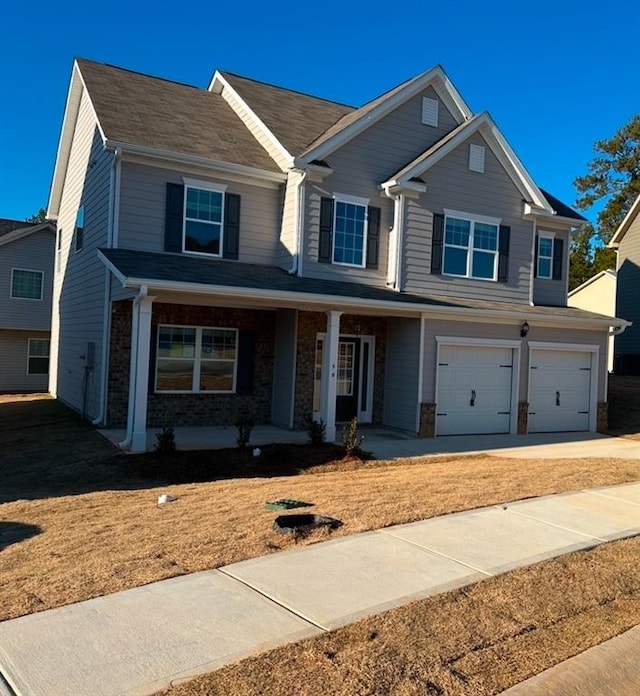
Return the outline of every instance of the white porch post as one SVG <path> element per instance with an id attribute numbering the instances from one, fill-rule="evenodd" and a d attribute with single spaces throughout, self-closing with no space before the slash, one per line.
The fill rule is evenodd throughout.
<path id="1" fill-rule="evenodd" d="M 144 452 L 147 448 L 147 434 L 146 430 L 149 370 L 152 306 L 154 297 L 146 296 L 134 302 L 134 313 L 137 313 L 137 322 L 133 321 L 132 330 L 132 350 L 135 341 L 136 348 L 135 371 L 135 381 L 134 394 L 130 394 L 129 405 L 132 428 L 131 451 L 136 452 Z M 133 328 L 137 327 L 137 335 L 133 335 Z"/>
<path id="2" fill-rule="evenodd" d="M 340 327 L 340 317 L 343 312 L 335 311 L 327 311 L 327 326 L 323 354 L 322 385 L 322 393 L 323 397 L 321 407 L 322 418 L 326 427 L 326 440 L 333 443 L 336 438 L 336 408 L 338 351 Z"/>

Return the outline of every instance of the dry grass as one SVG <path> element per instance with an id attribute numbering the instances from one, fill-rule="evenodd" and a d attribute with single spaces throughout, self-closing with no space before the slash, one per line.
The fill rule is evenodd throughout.
<path id="1" fill-rule="evenodd" d="M 279 550 L 295 543 L 272 532 L 272 521 L 278 513 L 265 511 L 264 502 L 289 497 L 315 504 L 309 511 L 343 520 L 344 526 L 330 535 L 340 536 L 482 506 L 567 490 L 632 481 L 640 476 L 640 462 L 620 460 L 511 460 L 476 456 L 437 462 L 411 460 L 410 464 L 378 462 L 352 470 L 265 479 L 242 479 L 141 490 L 111 491 L 30 501 L 20 500 L 0 505 L 0 539 L 9 544 L 1 553 L 3 582 L 0 597 L 0 620 L 74 602 L 190 572 L 212 568 Z M 160 508 L 155 504 L 159 493 L 166 492 L 179 499 Z M 317 532 L 298 544 L 309 544 L 327 538 L 327 532 Z"/>
<path id="2" fill-rule="evenodd" d="M 637 572 L 640 537 L 605 545 L 587 552 L 579 552 L 483 581 L 475 585 L 407 605 L 316 638 L 275 649 L 162 692 L 166 696 L 324 696 L 329 693 L 350 696 L 491 696 L 640 623 L 640 576 Z"/>
<path id="3" fill-rule="evenodd" d="M 640 376 L 620 376 L 610 375 L 609 380 L 609 434 L 640 440 Z"/>

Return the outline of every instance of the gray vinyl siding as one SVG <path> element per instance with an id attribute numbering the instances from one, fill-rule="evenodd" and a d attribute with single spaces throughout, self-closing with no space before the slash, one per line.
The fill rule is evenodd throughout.
<path id="1" fill-rule="evenodd" d="M 164 251 L 166 187 L 167 182 L 183 184 L 183 177 L 204 180 L 228 186 L 225 191 L 241 195 L 239 261 L 250 263 L 270 265 L 276 263 L 280 225 L 280 194 L 277 189 L 250 185 L 220 178 L 197 176 L 192 173 L 180 172 L 150 166 L 138 163 L 122 161 L 118 247 L 123 248 L 159 252 Z"/>
<path id="2" fill-rule="evenodd" d="M 0 392 L 34 391 L 41 392 L 46 392 L 48 387 L 48 375 L 28 375 L 28 339 L 46 339 L 50 337 L 49 332 L 33 331 L 14 331 L 0 329 Z"/>
<path id="3" fill-rule="evenodd" d="M 59 272 L 54 273 L 54 305 L 52 325 L 52 349 L 50 373 L 50 391 L 60 399 L 93 419 L 99 412 L 105 293 L 105 268 L 97 256 L 97 248 L 106 246 L 109 214 L 109 198 L 112 155 L 105 151 L 88 96 L 83 92 L 61 200 L 58 228 L 61 232 L 62 247 Z M 84 245 L 81 251 L 75 251 L 74 231 L 77 209 L 82 203 L 85 209 Z M 93 369 L 85 369 L 85 358 L 89 342 L 95 346 Z"/>
<path id="4" fill-rule="evenodd" d="M 419 364 L 420 352 L 420 319 L 401 319 L 389 318 L 388 323 L 386 355 L 384 404 L 384 414 L 383 421 L 385 425 L 416 433 L 418 399 Z"/>
<path id="5" fill-rule="evenodd" d="M 618 255 L 616 306 L 616 316 L 633 322 L 633 326 L 629 327 L 619 336 L 615 338 L 615 351 L 616 355 L 635 354 L 640 355 L 640 215 L 638 215 L 632 223 L 619 244 Z"/>
<path id="6" fill-rule="evenodd" d="M 476 133 L 423 174 L 428 190 L 417 199 L 407 199 L 403 245 L 402 278 L 402 289 L 407 292 L 529 303 L 533 224 L 522 219 L 522 195 L 480 134 Z M 498 218 L 501 224 L 511 226 L 508 281 L 503 283 L 430 274 L 433 213 L 444 213 L 445 209 Z M 485 173 L 471 172 L 468 166 L 469 144 L 485 146 Z"/>
<path id="7" fill-rule="evenodd" d="M 554 231 L 555 239 L 563 239 L 563 255 L 562 274 L 559 280 L 540 278 L 535 277 L 533 284 L 533 301 L 535 305 L 562 306 L 567 306 L 567 285 L 569 253 L 570 236 L 568 230 Z M 546 230 L 542 229 L 538 229 L 537 235 L 544 236 Z"/>
<path id="8" fill-rule="evenodd" d="M 297 310 L 278 310 L 276 320 L 276 328 L 275 351 L 273 383 L 273 392 L 271 410 L 271 419 L 274 424 L 286 427 L 292 427 L 294 387 L 297 337 Z"/>
<path id="9" fill-rule="evenodd" d="M 432 320 L 427 319 L 424 336 L 423 401 L 427 403 L 435 402 L 437 359 L 437 349 L 436 336 L 476 339 L 520 340 L 520 322 L 509 324 L 499 324 Z M 547 327 L 537 326 L 530 320 L 531 327 L 528 339 L 532 341 L 565 344 L 580 344 L 597 345 L 599 349 L 598 372 L 598 401 L 606 401 L 607 345 L 607 330 L 592 331 L 566 328 L 559 322 L 558 327 Z M 527 401 L 528 396 L 529 352 L 528 342 L 522 339 L 520 351 L 519 401 Z M 524 311 L 522 321 L 526 319 Z"/>
<path id="10" fill-rule="evenodd" d="M 328 163 L 334 172 L 319 184 L 309 183 L 306 187 L 306 203 L 303 275 L 316 278 L 347 280 L 381 286 L 385 286 L 387 270 L 389 230 L 393 223 L 393 202 L 381 194 L 378 186 L 457 126 L 456 122 L 443 103 L 439 102 L 439 127 L 427 126 L 421 123 L 422 97 L 438 98 L 434 90 L 430 87 L 396 109 L 338 150 L 327 157 Z M 378 270 L 371 270 L 317 262 L 318 246 L 320 198 L 336 194 L 350 195 L 369 199 L 369 204 L 381 208 L 379 255 Z"/>
<path id="11" fill-rule="evenodd" d="M 55 236 L 52 232 L 43 230 L 26 236 L 4 245 L 0 246 L 0 328 L 45 330 L 49 331 L 51 324 L 51 315 L 53 280 L 53 267 Z M 42 300 L 11 298 L 12 269 L 22 269 L 42 272 Z"/>

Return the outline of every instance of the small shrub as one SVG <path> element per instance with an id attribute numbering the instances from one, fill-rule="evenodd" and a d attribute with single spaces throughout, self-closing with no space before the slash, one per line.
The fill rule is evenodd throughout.
<path id="1" fill-rule="evenodd" d="M 238 431 L 238 436 L 236 441 L 239 448 L 245 448 L 250 441 L 251 433 L 255 424 L 255 420 L 253 416 L 246 412 L 241 412 L 236 419 L 235 424 Z"/>
<path id="2" fill-rule="evenodd" d="M 175 436 L 174 429 L 169 426 L 164 426 L 161 432 L 156 434 L 156 439 L 155 450 L 160 454 L 166 454 L 176 452 Z"/>
<path id="3" fill-rule="evenodd" d="M 326 425 L 322 419 L 314 420 L 311 415 L 307 415 L 303 420 L 303 426 L 307 432 L 309 443 L 314 446 L 320 446 L 326 440 Z"/>
<path id="4" fill-rule="evenodd" d="M 361 448 L 364 441 L 364 436 L 358 434 L 358 420 L 355 416 L 348 424 L 343 427 L 342 434 L 342 441 L 345 451 L 345 456 L 351 456 L 361 451 Z"/>

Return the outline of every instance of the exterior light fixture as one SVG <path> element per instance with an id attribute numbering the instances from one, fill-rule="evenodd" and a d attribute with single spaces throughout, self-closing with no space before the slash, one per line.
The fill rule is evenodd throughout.
<path id="1" fill-rule="evenodd" d="M 521 327 L 520 332 L 521 339 L 522 338 L 526 338 L 529 332 L 530 327 L 527 321 L 525 320 Z"/>

